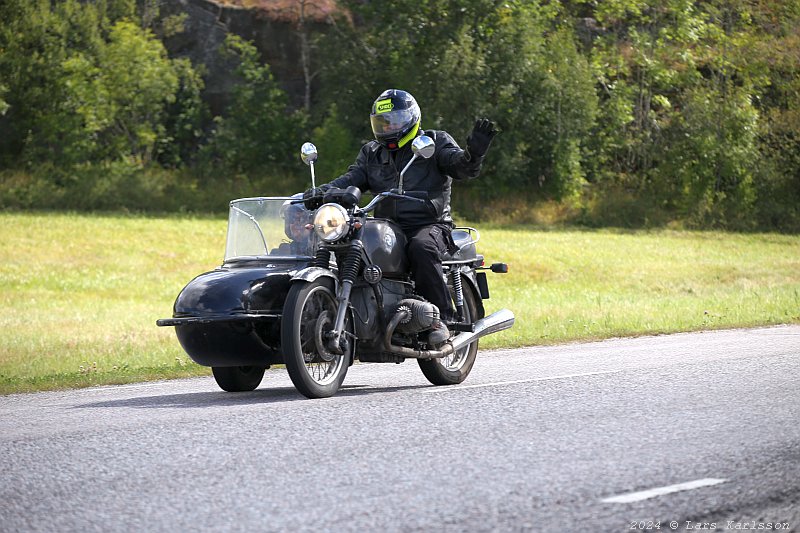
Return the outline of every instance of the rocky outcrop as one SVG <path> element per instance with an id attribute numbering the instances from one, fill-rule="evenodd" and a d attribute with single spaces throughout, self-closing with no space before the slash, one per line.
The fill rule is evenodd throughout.
<path id="1" fill-rule="evenodd" d="M 273 75 L 287 92 L 293 104 L 299 107 L 303 102 L 306 85 L 302 66 L 299 30 L 299 7 L 305 6 L 305 27 L 310 34 L 328 29 L 330 17 L 335 14 L 335 3 L 330 0 L 309 2 L 293 0 L 250 2 L 216 2 L 209 0 L 166 0 L 161 5 L 161 18 L 180 15 L 184 18 L 182 31 L 164 38 L 164 43 L 172 57 L 189 57 L 194 65 L 202 65 L 206 86 L 206 97 L 214 114 L 220 114 L 236 81 L 232 73 L 233 65 L 228 64 L 218 52 L 228 33 L 233 33 L 253 42 L 271 68 Z"/>

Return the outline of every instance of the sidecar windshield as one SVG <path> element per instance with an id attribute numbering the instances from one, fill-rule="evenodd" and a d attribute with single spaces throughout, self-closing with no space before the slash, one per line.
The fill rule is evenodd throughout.
<path id="1" fill-rule="evenodd" d="M 302 203 L 291 203 L 297 199 L 286 197 L 241 198 L 231 202 L 230 207 L 225 256 L 225 262 L 234 259 L 264 257 L 311 258 L 318 243 L 315 233 L 305 227 L 313 220 L 313 212 L 306 209 Z"/>

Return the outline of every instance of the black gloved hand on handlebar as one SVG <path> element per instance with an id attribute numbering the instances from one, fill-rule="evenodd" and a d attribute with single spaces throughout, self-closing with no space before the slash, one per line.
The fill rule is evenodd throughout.
<path id="1" fill-rule="evenodd" d="M 469 159 L 484 157 L 493 139 L 498 133 L 493 122 L 488 119 L 484 118 L 476 120 L 472 131 L 467 138 L 467 151 L 469 155 Z"/>
<path id="2" fill-rule="evenodd" d="M 307 189 L 303 194 L 304 206 L 309 210 L 313 210 L 317 208 L 323 203 L 324 189 L 317 187 Z"/>
<path id="3" fill-rule="evenodd" d="M 307 199 L 318 196 L 322 196 L 324 193 L 323 189 L 319 187 L 315 187 L 317 188 L 310 188 L 303 192 L 303 199 Z"/>

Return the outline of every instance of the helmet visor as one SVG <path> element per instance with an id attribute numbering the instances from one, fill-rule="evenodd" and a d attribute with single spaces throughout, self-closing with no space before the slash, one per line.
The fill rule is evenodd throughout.
<path id="1" fill-rule="evenodd" d="M 394 110 L 386 113 L 372 114 L 370 118 L 372 130 L 375 136 L 379 139 L 395 137 L 406 130 L 413 125 L 416 119 L 414 109 L 410 109 Z"/>

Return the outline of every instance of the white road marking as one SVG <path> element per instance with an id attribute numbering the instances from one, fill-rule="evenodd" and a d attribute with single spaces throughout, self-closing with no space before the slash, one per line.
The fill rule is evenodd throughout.
<path id="1" fill-rule="evenodd" d="M 660 496 L 672 493 L 700 488 L 724 483 L 728 480 L 723 479 L 707 478 L 689 482 L 656 488 L 643 491 L 628 493 L 608 498 L 603 499 L 602 502 L 607 503 L 631 503 Z"/>
<path id="2" fill-rule="evenodd" d="M 472 385 L 461 386 L 461 385 L 446 387 L 438 387 L 422 390 L 423 393 L 435 393 L 486 387 L 499 386 L 533 382 L 580 377 L 608 374 L 620 372 L 622 370 L 614 370 L 612 371 L 604 371 L 583 373 L 562 375 L 539 378 L 506 381 Z"/>

